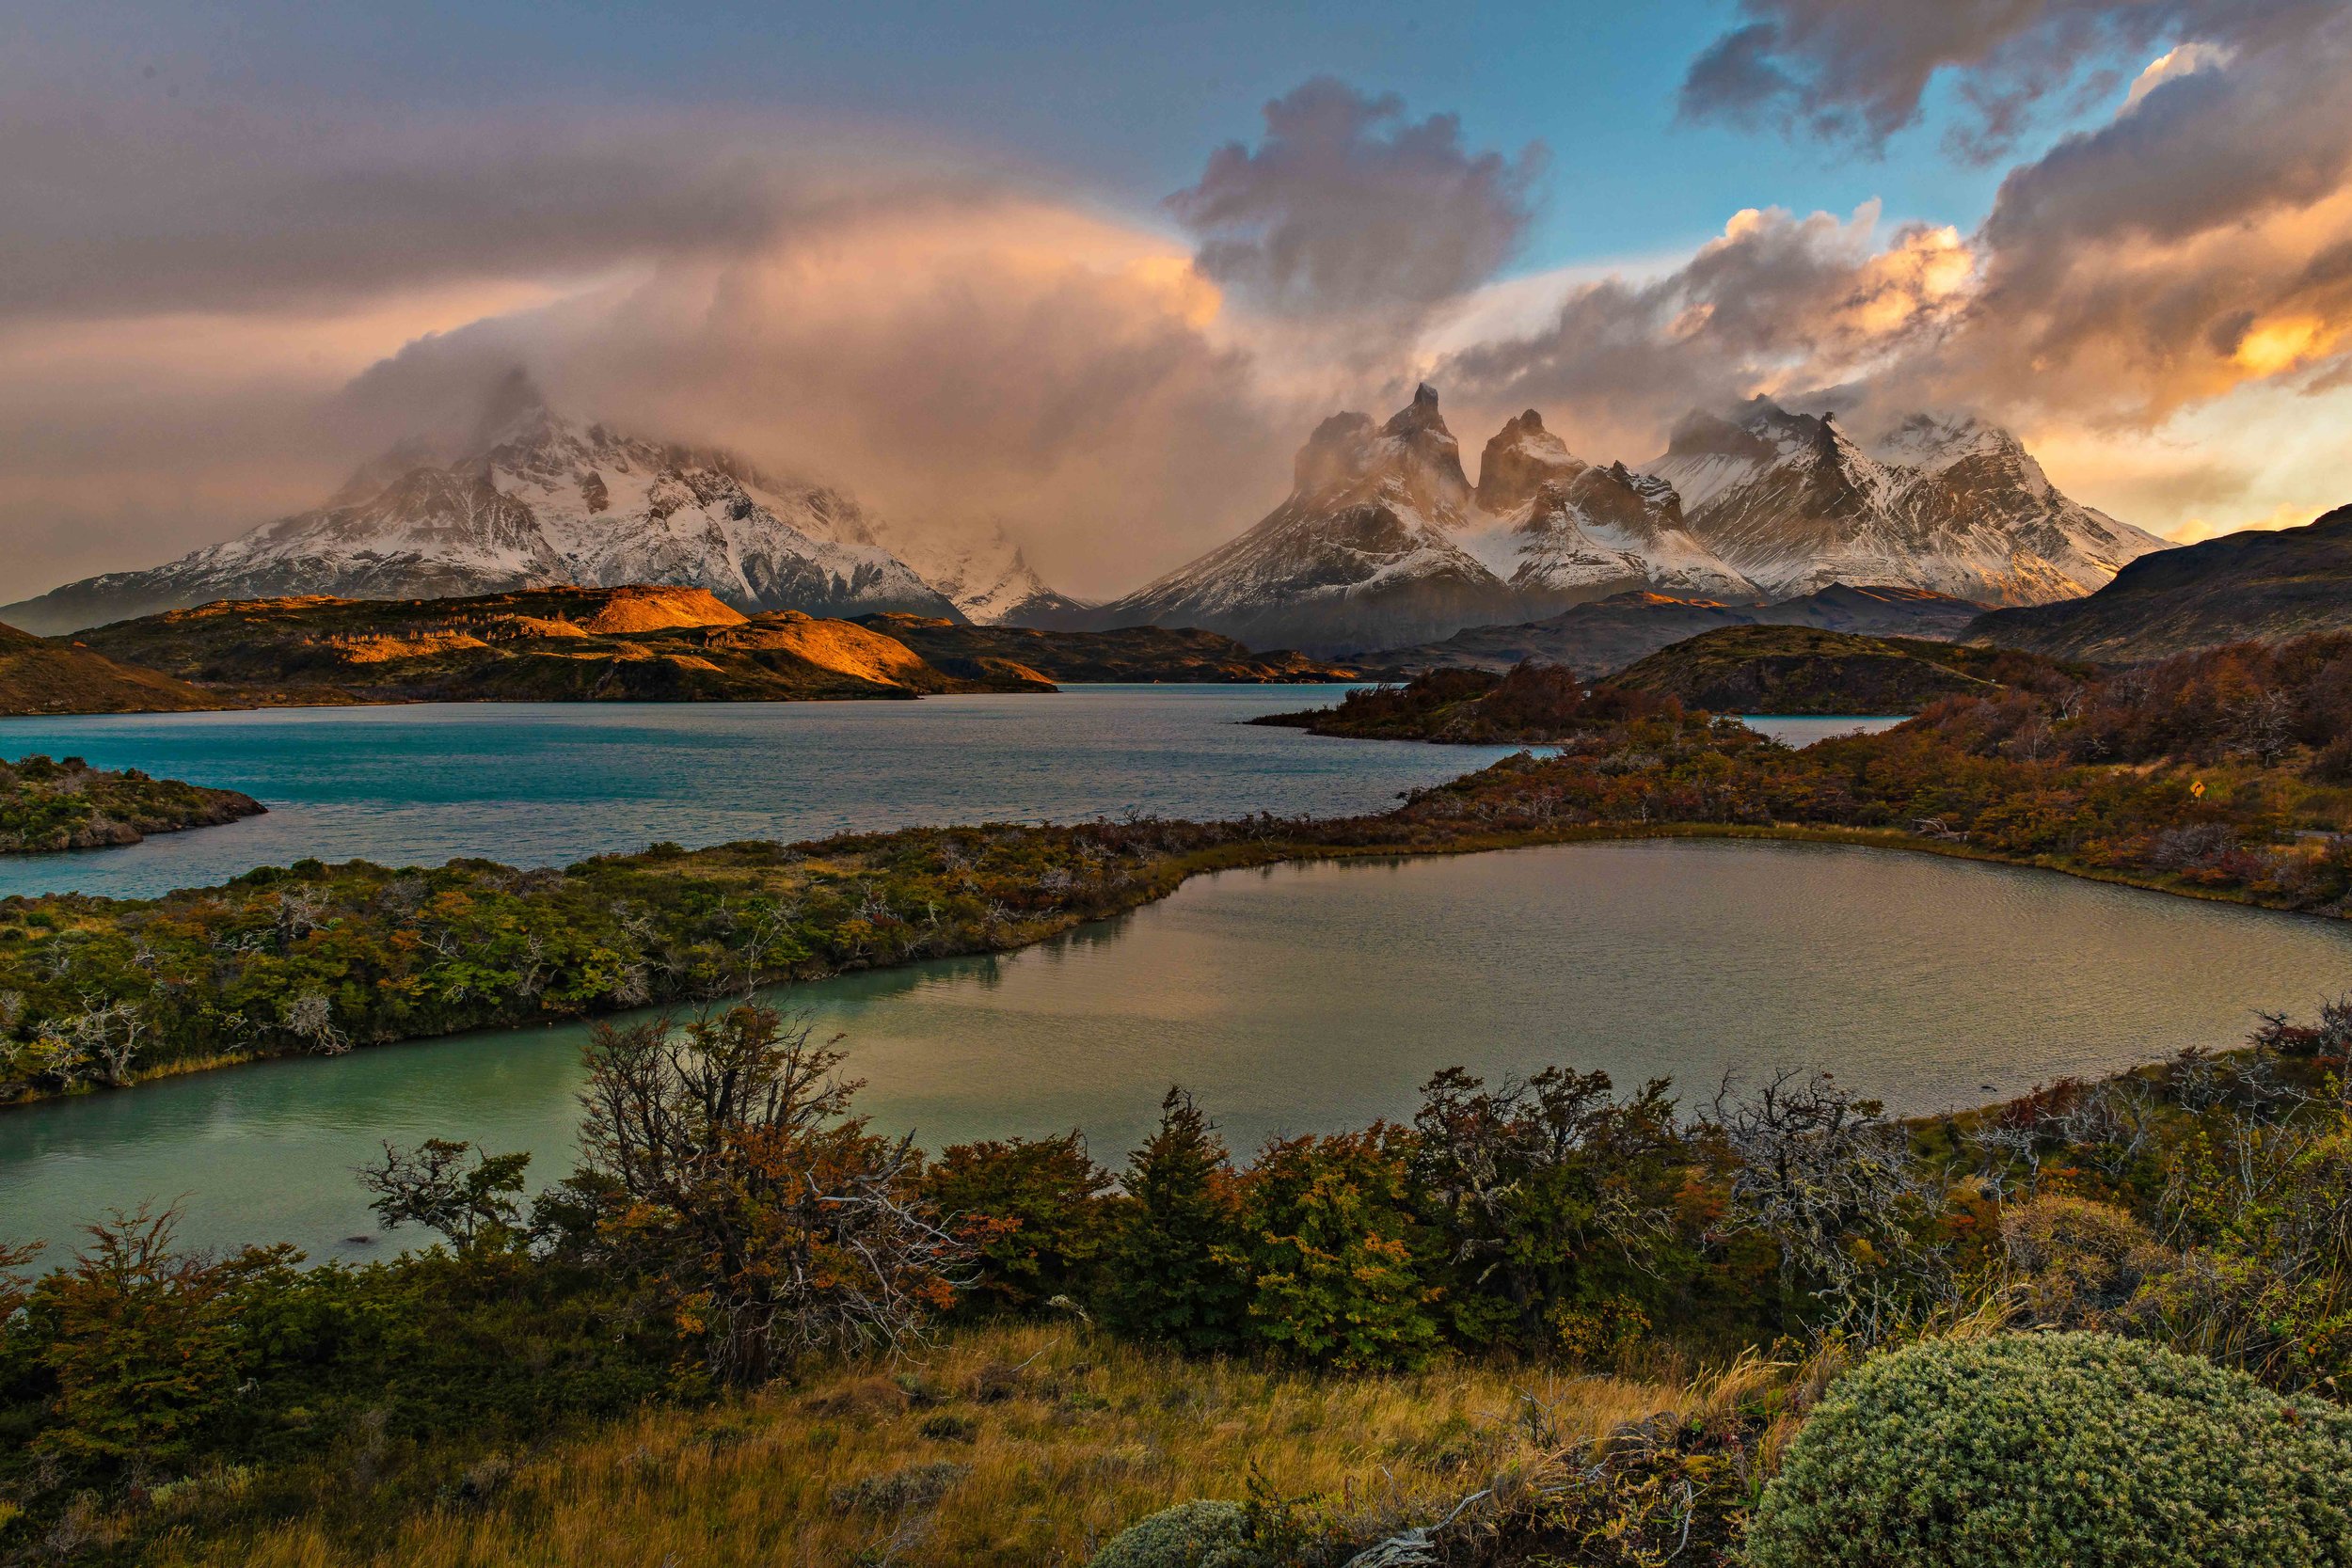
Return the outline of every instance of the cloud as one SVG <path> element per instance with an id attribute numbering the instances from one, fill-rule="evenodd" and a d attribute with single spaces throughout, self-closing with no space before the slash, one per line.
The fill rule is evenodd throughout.
<path id="1" fill-rule="evenodd" d="M 469 423 L 485 388 L 519 363 L 580 418 L 740 450 L 766 467 L 837 484 L 896 515 L 952 528 L 1003 519 L 1047 574 L 1078 591 L 1114 591 L 1228 534 L 1280 489 L 1295 427 L 1313 416 L 1262 387 L 1248 353 L 1221 332 L 1219 292 L 1168 236 L 983 172 L 886 166 L 808 181 L 765 166 L 739 192 L 757 222 L 712 218 L 667 234 L 649 217 L 596 240 L 571 189 L 508 192 L 544 219 L 535 240 L 482 240 L 401 269 L 349 234 L 311 248 L 316 274 L 291 289 L 258 234 L 250 271 L 227 252 L 176 278 L 128 269 L 1 315 L 0 455 L 0 530 L 10 538 L 9 597 L 99 569 L 142 565 L 321 499 L 353 465 L 398 437 Z M 505 217 L 461 196 L 469 178 L 421 175 L 415 189 L 436 193 L 429 235 L 504 226 Z M 279 199 L 304 212 L 310 182 L 295 175 Z"/>
<path id="2" fill-rule="evenodd" d="M 1752 8 L 1750 27 L 1727 36 L 1692 71 L 1733 102 L 1777 106 L 1816 132 L 1873 134 L 1908 121 L 1932 71 L 1962 61 L 1982 103 L 2038 88 L 2058 64 L 2089 57 L 2090 41 L 2200 25 L 2225 37 L 2175 42 L 2116 95 L 2112 117 L 2010 169 L 1977 233 L 1781 213 L 1743 214 L 1684 264 L 1660 276 L 1578 284 L 1544 328 L 1454 351 L 1439 370 L 1500 408 L 1549 400 L 1582 438 L 1630 451 L 1658 437 L 1679 406 L 1830 387 L 1853 423 L 1914 407 L 1975 409 L 2058 440 L 2073 434 L 2137 453 L 2137 480 L 2079 463 L 2112 496 L 2158 517 L 2225 506 L 2229 515 L 2267 515 L 2286 499 L 2256 504 L 2243 460 L 2190 471 L 2137 439 L 2257 389 L 2276 428 L 2316 419 L 2321 395 L 2352 384 L 2352 120 L 2341 112 L 2341 84 L 2352 75 L 2352 11 L 2282 4 L 1874 8 L 1885 36 L 1861 29 L 1856 8 L 1793 1 Z M 2262 440 L 2253 429 L 2235 429 L 2232 447 Z"/>
<path id="3" fill-rule="evenodd" d="M 1646 457 L 1682 411 L 1729 403 L 1759 391 L 1784 393 L 1865 379 L 1935 331 L 1963 304 L 1974 282 L 1975 258 L 1953 229 L 1907 224 L 1887 234 L 1873 202 L 1843 220 L 1822 212 L 1801 217 L 1780 209 L 1744 211 L 1677 269 L 1648 280 L 1612 278 L 1576 286 L 1539 332 L 1460 350 L 1441 361 L 1435 373 L 1454 395 L 1486 412 L 1533 404 L 1552 413 L 1598 456 Z"/>
<path id="4" fill-rule="evenodd" d="M 1396 94 L 1370 95 L 1331 78 L 1318 78 L 1264 105 L 1264 135 L 1254 150 L 1235 141 L 1214 151 L 1198 183 L 1168 198 L 1166 206 L 1200 240 L 1195 261 L 1202 274 L 1275 315 L 1315 317 L 1396 312 L 1414 315 L 1483 283 L 1515 254 L 1534 216 L 1534 193 L 1549 158 L 1539 142 L 1513 156 L 1465 149 L 1457 117 L 1445 113 L 1412 121 Z"/>
<path id="5" fill-rule="evenodd" d="M 2157 82 L 2106 126 L 2063 139 L 2044 156 L 2010 172 L 1977 241 L 1984 258 L 1981 289 L 1949 336 L 1906 372 L 1909 382 L 1934 394 L 2102 425 L 2150 427 L 2250 383 L 2342 375 L 2352 342 L 2352 122 L 2338 97 L 2352 69 L 2352 12 L 2338 10 L 2300 31 Z"/>
<path id="6" fill-rule="evenodd" d="M 412 344 L 354 381 L 354 401 L 412 420 L 434 408 L 471 408 L 487 381 L 506 366 L 525 364 L 556 402 L 629 428 L 734 447 L 766 467 L 831 481 L 899 515 L 951 526 L 1007 518 L 1042 570 L 1087 590 L 1127 586 L 1147 559 L 1168 563 L 1219 538 L 1279 485 L 1299 410 L 1268 406 L 1246 355 L 1211 338 L 1218 296 L 1162 238 L 1061 206 L 1009 193 L 996 200 L 907 201 L 842 212 L 825 225 L 803 225 L 744 255 L 673 260 L 642 280 L 475 325 Z"/>
<path id="7" fill-rule="evenodd" d="M 1980 4 L 1951 0 L 1740 0 L 1744 22 L 1712 42 L 1689 67 L 1679 96 L 1684 118 L 1773 126 L 1829 141 L 1876 147 L 1922 118 L 1923 104 L 1939 77 L 1950 80 L 1961 110 L 1949 145 L 1971 157 L 1991 158 L 2011 145 L 2042 107 L 2074 108 L 2113 87 L 2119 61 L 2143 56 L 2161 40 L 2201 41 L 2209 47 L 2254 44 L 2294 34 L 2334 8 L 2330 0 L 2038 0 L 2031 4 Z"/>

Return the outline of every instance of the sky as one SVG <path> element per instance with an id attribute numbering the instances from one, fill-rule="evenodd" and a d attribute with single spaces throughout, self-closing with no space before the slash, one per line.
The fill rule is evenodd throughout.
<path id="1" fill-rule="evenodd" d="M 1868 426 L 1916 409 L 1977 413 L 2017 428 L 2070 494 L 2175 538 L 2302 522 L 2342 501 L 2352 406 L 2352 15 L 2335 0 L 1664 0 L 1655 4 L 966 5 L 183 0 L 174 6 L 0 4 L 0 601 L 100 571 L 142 567 L 324 499 L 354 466 L 403 436 L 463 428 L 490 384 L 521 364 L 567 412 L 742 451 L 946 529 L 1001 522 L 1057 587 L 1108 595 L 1232 535 L 1279 501 L 1304 434 L 1338 407 L 1385 413 L 1429 378 L 1467 451 L 1526 405 L 1590 459 L 1651 458 L 1683 412 L 1764 392 Z"/>

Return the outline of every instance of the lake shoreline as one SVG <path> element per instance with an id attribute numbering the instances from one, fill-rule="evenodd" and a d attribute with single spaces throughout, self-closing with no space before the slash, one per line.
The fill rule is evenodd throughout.
<path id="1" fill-rule="evenodd" d="M 1429 859 L 1546 847 L 1648 841 L 1692 840 L 1810 843 L 1908 853 L 2057 874 L 2077 879 L 2336 924 L 2345 915 L 2296 908 L 2240 890 L 2186 885 L 2178 880 L 2065 863 L 2050 856 L 2024 858 L 1891 830 L 1804 824 L 1606 823 L 1566 826 L 1555 830 L 1468 835 L 1454 841 L 1406 847 L 1390 843 L 1231 842 L 1172 857 L 1125 901 L 1109 908 L 1066 911 L 1025 925 L 1014 940 L 914 953 L 880 963 L 862 961 L 758 976 L 756 987 L 790 986 L 946 958 L 1017 953 L 1161 901 L 1195 878 L 1222 872 L 1327 862 Z M 296 1052 L 255 1051 L 214 1053 L 140 1069 L 117 1085 L 91 1084 L 0 1100 L 0 1112 L 135 1088 L 144 1084 L 305 1053 Z M 352 1049 L 441 1040 L 524 1024 L 492 1022 L 357 1042 Z M 633 1006 L 612 1006 L 544 1021 L 548 1026 L 637 1010 Z M 722 993 L 700 999 L 705 1003 L 724 999 Z M 684 998 L 671 1006 L 701 1005 Z"/>

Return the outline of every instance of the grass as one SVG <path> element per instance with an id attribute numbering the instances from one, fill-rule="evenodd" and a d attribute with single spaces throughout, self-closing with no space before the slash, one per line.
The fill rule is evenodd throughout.
<path id="1" fill-rule="evenodd" d="M 1118 1341 L 1077 1324 L 961 1330 L 908 1361 L 850 1367 L 710 1409 L 648 1412 L 593 1436 L 528 1455 L 486 1457 L 442 1503 L 389 1521 L 367 1519 L 363 1482 L 347 1474 L 319 1474 L 315 1511 L 294 1524 L 253 1523 L 166 1535 L 150 1560 L 262 1568 L 681 1568 L 745 1564 L 819 1568 L 854 1564 L 1081 1565 L 1113 1535 L 1148 1513 L 1193 1497 L 1244 1498 L 1253 1477 L 1278 1497 L 1320 1496 L 1362 1517 L 1425 1521 L 1501 1470 L 1536 1466 L 1549 1455 L 1659 1412 L 1684 1410 L 1692 1397 L 1673 1386 L 1445 1361 L 1415 1375 L 1340 1377 L 1226 1360 L 1187 1361 Z"/>

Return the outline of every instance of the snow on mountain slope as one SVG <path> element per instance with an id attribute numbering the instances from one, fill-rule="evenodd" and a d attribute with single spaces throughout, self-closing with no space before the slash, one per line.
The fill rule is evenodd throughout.
<path id="1" fill-rule="evenodd" d="M 2168 543 L 2074 501 L 2058 491 L 2013 435 L 1978 420 L 1911 417 L 1883 437 L 1875 455 L 1851 440 L 1829 416 L 1794 415 L 1759 397 L 1730 420 L 1694 414 L 1677 429 L 1667 452 L 1645 469 L 1680 492 L 1691 535 L 1732 567 L 1772 594 L 1805 594 L 1833 582 L 1911 586 L 1990 604 L 2039 603 L 2092 593 L 2130 561 Z"/>
<path id="2" fill-rule="evenodd" d="M 1687 531 L 1676 488 L 1662 480 L 1630 471 L 1621 462 L 1605 467 L 1578 463 L 1567 479 L 1545 479 L 1529 501 L 1503 516 L 1482 521 L 1459 540 L 1463 546 L 1522 596 L 1530 619 L 1547 615 L 1571 604 L 1635 589 L 1714 599 L 1756 599 L 1755 585 L 1727 566 Z M 1482 471 L 1481 493 L 1488 493 Z"/>
<path id="3" fill-rule="evenodd" d="M 1237 538 L 1094 613 L 1095 625 L 1191 626 L 1219 631 L 1257 647 L 1292 646 L 1324 652 L 1442 636 L 1465 625 L 1509 616 L 1518 602 L 1510 590 L 1450 537 L 1470 518 L 1470 487 L 1460 465 L 1458 446 L 1439 415 L 1436 391 L 1422 385 L 1409 405 L 1379 427 L 1360 412 L 1335 415 L 1319 426 L 1295 457 L 1294 493 L 1267 517 Z"/>
<path id="4" fill-rule="evenodd" d="M 740 610 L 794 610 L 829 617 L 898 610 L 953 619 L 965 611 L 879 541 L 888 526 L 835 489 L 763 476 L 729 454 L 642 439 L 559 418 L 519 376 L 502 388 L 474 438 L 453 451 L 408 441 L 359 469 L 326 506 L 267 524 L 151 570 L 105 574 L 8 608 L 11 623 L 52 633 L 221 599 L 323 594 L 345 597 L 436 597 L 567 583 L 602 587 L 645 581 L 704 588 Z M 1001 560 L 976 546 L 953 590 L 968 596 L 1022 598 L 1043 590 L 1005 541 Z"/>
<path id="5" fill-rule="evenodd" d="M 1085 611 L 1087 604 L 1051 589 L 1027 562 L 1021 549 L 998 524 L 984 532 L 956 533 L 910 526 L 874 513 L 863 513 L 858 529 L 845 531 L 847 539 L 885 548 L 952 602 L 969 621 L 982 625 L 1023 625 L 1032 618 L 1056 618 Z"/>

